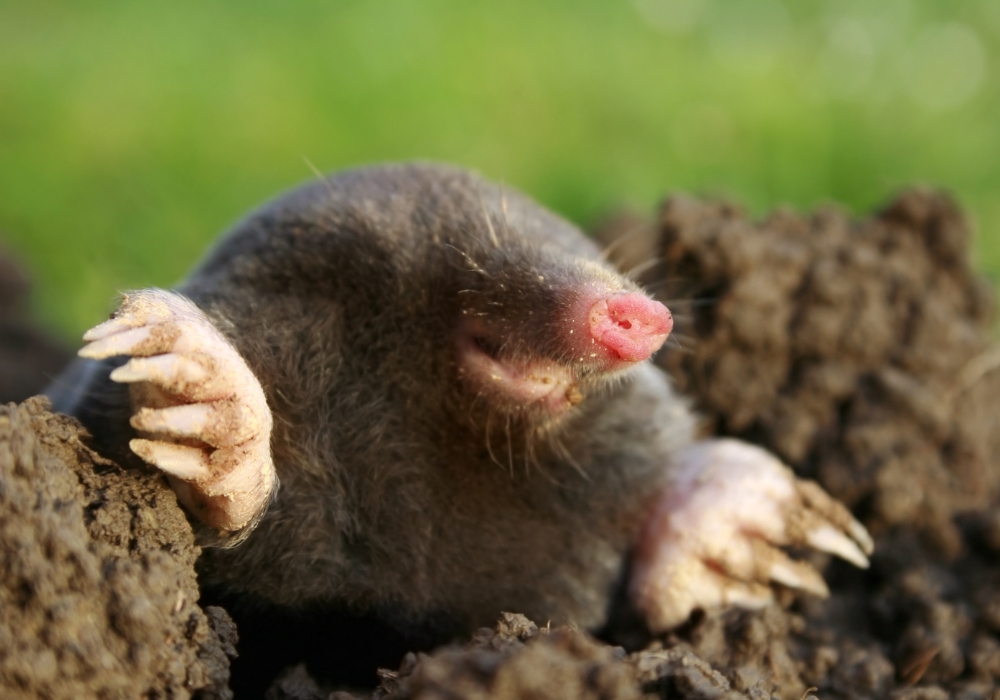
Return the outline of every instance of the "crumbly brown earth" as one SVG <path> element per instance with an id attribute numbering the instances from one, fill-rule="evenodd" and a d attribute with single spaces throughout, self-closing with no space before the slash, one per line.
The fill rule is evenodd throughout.
<path id="1" fill-rule="evenodd" d="M 75 420 L 48 412 L 47 401 L 36 397 L 22 404 L 0 407 L 0 603 L 0 696 L 6 699 L 153 698 L 228 698 L 229 654 L 233 653 L 236 631 L 223 609 L 200 609 L 193 566 L 198 553 L 191 529 L 171 492 L 159 475 L 122 471 L 93 454 L 81 441 L 81 430 Z"/>
<path id="2" fill-rule="evenodd" d="M 770 696 L 767 691 L 756 687 L 745 693 L 737 692 L 726 678 L 682 644 L 666 650 L 659 642 L 645 650 L 628 655 L 623 648 L 604 645 L 585 633 L 569 627 L 541 628 L 520 614 L 503 613 L 495 629 L 480 629 L 464 647 L 446 647 L 429 654 L 407 654 L 398 671 L 380 670 L 380 685 L 370 696 L 372 700 L 399 700 L 416 697 L 426 700 L 514 700 L 526 698 L 564 700 L 636 700 L 649 697 L 689 698 L 693 700 L 764 700 Z M 348 700 L 363 697 L 322 687 L 302 665 L 287 670 L 269 689 L 266 700 Z"/>
<path id="3" fill-rule="evenodd" d="M 1000 403 L 1000 352 L 990 340 L 993 292 L 972 273 L 967 262 L 968 225 L 949 199 L 933 192 L 911 190 L 869 219 L 856 221 L 832 207 L 805 216 L 782 210 L 755 224 L 731 204 L 677 197 L 666 200 L 655 222 L 633 217 L 602 229 L 607 239 L 626 234 L 613 250 L 623 267 L 642 266 L 641 279 L 674 310 L 681 347 L 661 353 L 660 360 L 705 416 L 705 434 L 733 435 L 764 445 L 851 506 L 878 540 L 871 570 L 862 572 L 807 552 L 826 572 L 833 596 L 824 602 L 781 591 L 775 604 L 761 611 L 699 615 L 645 650 L 630 654 L 571 629 L 542 630 L 520 616 L 505 614 L 495 630 L 483 630 L 464 646 L 407 656 L 397 670 L 381 670 L 374 698 L 802 698 L 811 691 L 818 698 L 1000 698 Z M 225 655 L 227 632 L 224 611 L 197 609 L 193 565 L 197 549 L 171 493 L 154 476 L 122 472 L 97 460 L 81 445 L 73 424 L 30 403 L 0 413 L 0 544 L 5 564 L 0 579 L 0 697 L 49 697 L 111 697 L 184 697 L 200 684 L 204 695 L 225 694 Z M 302 700 L 356 697 L 326 686 L 298 665 L 275 679 L 265 697 Z"/>
<path id="4" fill-rule="evenodd" d="M 694 650 L 737 682 L 752 672 L 778 686 L 781 697 L 793 697 L 814 685 L 820 697 L 1000 697 L 1000 510 L 997 503 L 1000 490 L 1000 351 L 989 339 L 994 293 L 968 267 L 968 224 L 947 196 L 916 190 L 904 193 L 872 218 L 856 222 L 834 207 L 805 216 L 779 210 L 755 225 L 734 206 L 674 196 L 663 205 L 651 240 L 664 265 L 646 275 L 649 282 L 669 281 L 664 292 L 690 301 L 678 306 L 685 351 L 664 352 L 659 359 L 705 416 L 707 432 L 737 436 L 762 444 L 850 506 L 877 538 L 872 570 L 863 573 L 838 564 L 827 569 L 834 596 L 825 602 L 791 599 L 758 614 L 732 613 L 695 624 L 675 638 L 691 643 Z"/>

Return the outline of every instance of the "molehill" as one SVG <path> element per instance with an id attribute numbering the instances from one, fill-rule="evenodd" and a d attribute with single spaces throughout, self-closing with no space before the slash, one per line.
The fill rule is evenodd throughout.
<path id="1" fill-rule="evenodd" d="M 877 539 L 872 568 L 864 573 L 832 561 L 825 570 L 834 595 L 824 602 L 784 593 L 764 611 L 698 614 L 683 627 L 638 651 L 607 646 L 574 629 L 546 629 L 512 613 L 462 646 L 406 655 L 398 670 L 382 669 L 358 695 L 385 698 L 641 697 L 700 698 L 801 698 L 811 687 L 819 698 L 1000 698 L 1000 430 L 1000 351 L 989 338 L 994 292 L 973 274 L 967 262 L 968 224 L 948 198 L 930 191 L 909 191 L 872 217 L 857 222 L 832 206 L 804 216 L 780 209 L 756 224 L 733 204 L 672 196 L 653 220 L 622 216 L 598 230 L 619 264 L 635 274 L 675 311 L 677 342 L 658 357 L 704 417 L 705 434 L 733 435 L 764 445 L 851 506 Z M 228 697 L 229 658 L 240 646 L 225 610 L 199 607 L 194 565 L 199 550 L 172 493 L 155 473 L 125 472 L 92 452 L 73 420 L 51 414 L 40 399 L 0 409 L 0 697 Z M 286 670 L 265 693 L 268 698 L 328 698 L 335 691 L 297 665 Z M 10 356 L 1 371 L 17 374 L 17 358 Z"/>

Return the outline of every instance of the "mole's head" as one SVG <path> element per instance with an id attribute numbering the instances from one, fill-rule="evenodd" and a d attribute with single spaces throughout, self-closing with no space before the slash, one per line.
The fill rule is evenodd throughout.
<path id="1" fill-rule="evenodd" d="M 574 227 L 519 194 L 466 175 L 453 189 L 434 226 L 415 247 L 427 246 L 428 257 L 444 259 L 445 265 L 428 265 L 442 275 L 442 282 L 432 285 L 441 291 L 436 308 L 448 309 L 451 367 L 463 395 L 463 403 L 550 423 L 602 387 L 621 379 L 629 368 L 651 357 L 662 345 L 673 327 L 672 315 L 664 305 L 652 299 L 600 258 L 597 248 Z"/>
<path id="2" fill-rule="evenodd" d="M 455 371 L 466 390 L 495 410 L 555 418 L 581 401 L 589 394 L 621 376 L 625 370 L 647 359 L 661 347 L 672 328 L 672 316 L 665 306 L 647 297 L 631 283 L 595 261 L 561 250 L 555 245 L 529 240 L 509 240 L 518 234 L 515 230 L 492 254 L 487 250 L 482 265 L 466 259 L 472 271 L 464 288 L 458 291 L 460 316 L 454 336 Z"/>

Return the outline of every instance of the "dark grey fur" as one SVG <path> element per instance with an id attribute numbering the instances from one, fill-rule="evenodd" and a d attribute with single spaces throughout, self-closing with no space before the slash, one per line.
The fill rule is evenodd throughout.
<path id="1" fill-rule="evenodd" d="M 469 391 L 456 374 L 454 339 L 465 309 L 504 331 L 504 353 L 562 358 L 552 325 L 575 287 L 593 276 L 577 260 L 598 260 L 598 251 L 578 230 L 519 194 L 458 169 L 429 165 L 405 165 L 355 170 L 302 187 L 258 210 L 235 227 L 178 289 L 197 303 L 239 350 L 262 383 L 276 421 L 272 445 L 281 487 L 275 502 L 253 533 L 239 546 L 205 550 L 204 578 L 243 595 L 291 607 L 333 603 L 359 609 L 391 609 L 410 619 L 443 614 L 465 629 L 492 624 L 501 610 L 521 611 L 534 619 L 594 627 L 603 623 L 611 590 L 649 502 L 661 485 L 673 451 L 691 441 L 693 420 L 660 373 L 647 363 L 624 379 L 581 373 L 584 401 L 556 423 L 515 406 L 494 405 Z M 110 363 L 78 363 L 52 390 L 60 408 L 79 415 L 110 450 L 123 457 L 129 435 L 126 390 L 107 379 Z"/>

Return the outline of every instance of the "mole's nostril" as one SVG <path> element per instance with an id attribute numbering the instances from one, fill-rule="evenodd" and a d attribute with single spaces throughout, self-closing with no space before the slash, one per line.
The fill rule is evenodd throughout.
<path id="1" fill-rule="evenodd" d="M 672 328 L 673 322 L 670 312 L 664 305 L 638 293 L 614 294 L 596 301 L 590 309 L 589 320 L 591 337 L 620 360 L 627 362 L 637 362 L 647 359 L 662 345 Z"/>

